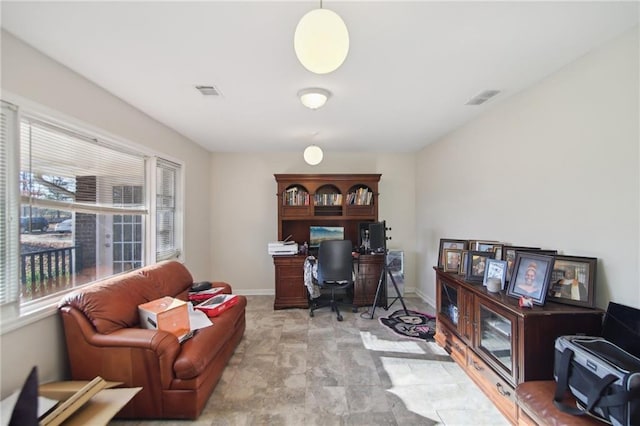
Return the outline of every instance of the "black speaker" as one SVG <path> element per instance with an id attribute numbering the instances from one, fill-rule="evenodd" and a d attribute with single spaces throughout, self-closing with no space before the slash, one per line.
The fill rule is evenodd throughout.
<path id="1" fill-rule="evenodd" d="M 372 251 L 376 251 L 380 252 L 386 250 L 386 226 L 384 221 L 369 224 L 369 229 L 370 247 Z"/>

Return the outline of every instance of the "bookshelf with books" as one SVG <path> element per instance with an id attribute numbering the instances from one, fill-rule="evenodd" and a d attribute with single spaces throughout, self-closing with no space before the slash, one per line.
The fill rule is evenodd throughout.
<path id="1" fill-rule="evenodd" d="M 360 222 L 378 222 L 378 186 L 381 174 L 276 174 L 278 215 L 278 240 L 282 241 L 287 238 L 301 245 L 305 242 L 310 243 L 310 227 L 342 227 L 344 231 L 344 238 L 350 240 L 356 248 L 359 242 Z M 303 265 L 306 255 L 286 256 L 274 256 L 276 295 L 274 309 L 298 307 L 303 308 L 308 306 L 307 293 L 303 283 Z M 375 285 L 372 294 L 368 285 L 363 285 L 367 278 L 366 274 L 356 280 L 357 305 L 370 304 L 375 295 Z M 382 264 L 377 258 L 369 260 L 373 267 L 369 275 L 378 277 Z"/>
<path id="2" fill-rule="evenodd" d="M 345 239 L 350 239 L 356 246 L 358 242 L 359 222 L 378 222 L 378 186 L 381 174 L 276 174 L 278 205 L 278 240 L 282 240 L 291 235 L 290 239 L 301 244 L 309 240 L 309 226 L 343 226 Z"/>

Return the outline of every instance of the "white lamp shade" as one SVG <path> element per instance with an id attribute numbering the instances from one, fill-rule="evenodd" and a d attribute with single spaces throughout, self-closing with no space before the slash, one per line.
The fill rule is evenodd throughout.
<path id="1" fill-rule="evenodd" d="M 308 89 L 301 90 L 298 94 L 303 105 L 306 107 L 314 110 L 324 106 L 330 95 L 330 92 L 324 89 L 316 88 Z"/>
<path id="2" fill-rule="evenodd" d="M 310 145 L 305 149 L 303 154 L 305 162 L 311 165 L 317 165 L 322 161 L 323 157 L 323 152 L 321 148 L 315 145 Z"/>
<path id="3" fill-rule="evenodd" d="M 302 17 L 296 28 L 294 38 L 294 47 L 298 60 L 308 70 L 317 74 L 324 74 L 332 72 L 342 65 L 349 51 L 349 35 L 346 25 L 339 15 L 329 9 L 316 9 L 309 12 Z"/>

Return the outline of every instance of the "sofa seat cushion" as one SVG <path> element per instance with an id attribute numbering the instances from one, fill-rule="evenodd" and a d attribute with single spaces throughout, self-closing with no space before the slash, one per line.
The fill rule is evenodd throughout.
<path id="1" fill-rule="evenodd" d="M 138 305 L 150 301 L 155 293 L 153 283 L 147 278 L 134 272 L 107 279 L 67 295 L 59 304 L 64 305 L 68 304 L 82 311 L 100 334 L 108 334 L 123 328 L 136 327 L 139 323 Z"/>
<path id="2" fill-rule="evenodd" d="M 213 360 L 221 349 L 227 344 L 227 340 L 232 337 L 233 332 L 242 321 L 245 315 L 246 301 L 246 297 L 242 296 L 236 296 L 239 298 L 238 303 L 222 313 L 220 316 L 211 318 L 213 325 L 196 331 L 193 337 L 182 343 L 182 348 L 174 364 L 174 373 L 176 378 L 185 380 L 194 378 L 201 374 Z"/>

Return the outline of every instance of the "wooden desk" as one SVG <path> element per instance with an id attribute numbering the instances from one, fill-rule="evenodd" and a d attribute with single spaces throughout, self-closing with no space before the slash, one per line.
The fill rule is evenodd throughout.
<path id="1" fill-rule="evenodd" d="M 304 284 L 304 262 L 307 256 L 303 255 L 284 256 L 272 256 L 275 267 L 275 294 L 274 309 L 295 308 L 309 308 L 307 289 Z M 354 306 L 371 306 L 373 302 L 384 263 L 384 255 L 359 255 L 358 260 L 354 259 L 356 271 L 356 280 L 354 284 Z M 386 286 L 382 285 L 378 306 L 386 306 Z"/>

